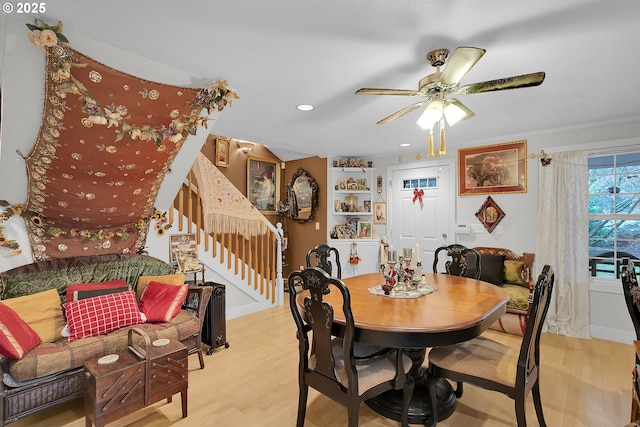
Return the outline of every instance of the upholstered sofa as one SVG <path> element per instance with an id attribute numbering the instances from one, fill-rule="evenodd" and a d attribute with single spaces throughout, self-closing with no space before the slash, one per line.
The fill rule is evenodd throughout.
<path id="1" fill-rule="evenodd" d="M 523 336 L 529 314 L 529 305 L 532 300 L 535 279 L 532 275 L 535 253 L 524 253 L 520 255 L 508 249 L 491 247 L 474 247 L 481 257 L 480 266 L 481 272 L 480 279 L 494 284 L 503 287 L 509 296 L 509 301 L 507 305 L 507 312 L 489 328 L 516 335 Z M 473 264 L 469 259 L 467 264 Z"/>
<path id="2" fill-rule="evenodd" d="M 93 336 L 78 334 L 81 328 L 71 328 L 71 316 L 76 305 L 125 297 L 142 310 L 140 287 L 145 286 L 149 292 L 142 293 L 148 307 L 151 301 L 143 295 L 153 294 L 152 289 L 158 289 L 160 283 L 173 281 L 172 285 L 184 285 L 184 275 L 172 274 L 171 266 L 155 257 L 137 255 L 103 255 L 37 262 L 0 273 L 0 294 L 4 310 L 26 300 L 39 307 L 50 304 L 51 317 L 56 319 L 50 321 L 48 311 L 45 317 L 46 328 L 27 322 L 41 337 L 52 330 L 55 337 L 41 339 L 39 344 L 17 357 L 0 354 L 0 370 L 3 376 L 0 385 L 0 427 L 46 408 L 83 396 L 82 378 L 84 373 L 84 362 L 127 349 L 129 327 L 136 327 L 146 332 L 152 341 L 163 338 L 177 339 L 186 346 L 190 354 L 197 352 L 203 368 L 200 336 L 205 309 L 211 294 L 212 287 L 171 286 L 179 289 L 184 302 L 175 298 L 170 307 L 173 318 L 168 315 L 169 309 L 163 306 L 158 318 L 148 322 L 143 314 L 140 322 L 135 317 L 133 323 L 103 334 Z M 103 295 L 99 285 L 113 282 L 126 283 L 125 287 Z M 60 315 L 64 312 L 66 316 L 62 321 L 66 334 L 60 330 Z M 71 288 L 76 289 L 72 302 L 67 301 Z M 52 305 L 51 297 L 59 299 L 59 306 Z M 78 293 L 87 293 L 83 299 L 76 301 Z M 0 326 L 9 320 L 6 315 Z M 99 296 L 90 297 L 95 290 Z M 45 297 L 48 302 L 41 303 Z M 68 337 L 70 328 L 72 338 Z"/>

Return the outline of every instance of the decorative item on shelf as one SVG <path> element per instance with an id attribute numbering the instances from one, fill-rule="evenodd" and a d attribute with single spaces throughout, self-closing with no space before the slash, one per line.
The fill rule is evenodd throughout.
<path id="1" fill-rule="evenodd" d="M 355 194 L 350 194 L 345 197 L 345 201 L 347 208 L 347 212 L 357 212 L 358 202 L 358 198 Z"/>
<path id="2" fill-rule="evenodd" d="M 346 188 L 347 190 L 351 190 L 353 191 L 358 190 L 358 186 L 356 182 L 353 177 L 349 177 L 346 181 Z"/>
<path id="3" fill-rule="evenodd" d="M 359 221 L 358 224 L 358 233 L 357 231 L 358 238 L 368 238 L 372 237 L 372 232 L 371 223 L 369 222 Z"/>
<path id="4" fill-rule="evenodd" d="M 489 195 L 475 215 L 480 221 L 488 232 L 491 233 L 502 219 L 504 218 L 505 214 L 502 210 L 492 198 Z"/>
<path id="5" fill-rule="evenodd" d="M 358 254 L 357 249 L 357 244 L 356 242 L 352 242 L 350 248 L 350 252 L 349 263 L 352 264 L 358 264 L 361 260 L 361 259 Z"/>

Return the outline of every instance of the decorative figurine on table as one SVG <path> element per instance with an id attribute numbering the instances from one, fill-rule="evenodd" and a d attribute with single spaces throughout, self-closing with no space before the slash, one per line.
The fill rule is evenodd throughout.
<path id="1" fill-rule="evenodd" d="M 383 260 L 384 262 L 381 267 L 382 272 L 385 279 L 385 283 L 381 286 L 386 296 L 392 292 L 398 281 L 398 277 L 396 269 L 396 264 L 397 264 L 395 251 L 391 250 L 388 250 Z"/>

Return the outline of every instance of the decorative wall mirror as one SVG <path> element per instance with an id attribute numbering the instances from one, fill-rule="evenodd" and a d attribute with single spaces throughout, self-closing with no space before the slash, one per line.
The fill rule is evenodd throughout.
<path id="1" fill-rule="evenodd" d="M 299 168 L 293 175 L 287 186 L 287 196 L 289 207 L 289 216 L 293 219 L 303 223 L 312 221 L 315 217 L 315 212 L 318 206 L 318 187 L 316 182 L 308 173 L 305 169 Z"/>

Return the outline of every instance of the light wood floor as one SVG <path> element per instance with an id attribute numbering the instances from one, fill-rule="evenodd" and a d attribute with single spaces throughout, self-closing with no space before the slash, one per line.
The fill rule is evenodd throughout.
<path id="1" fill-rule="evenodd" d="M 111 423 L 108 427 L 158 426 L 190 427 L 194 426 L 239 427 L 253 426 L 266 427 L 294 426 L 297 412 L 297 346 L 293 323 L 287 306 L 283 306 L 229 321 L 227 325 L 227 338 L 231 347 L 218 349 L 210 356 L 205 356 L 206 368 L 200 371 L 196 355 L 190 356 L 189 395 L 189 416 L 181 419 L 180 400 L 177 395 L 170 405 L 163 401 Z M 541 391 L 546 421 L 549 427 L 585 426 L 620 427 L 629 423 L 631 376 L 634 359 L 632 346 L 598 339 L 584 340 L 544 334 L 542 338 L 541 363 Z M 513 401 L 500 394 L 466 386 L 464 396 L 458 401 L 455 413 L 438 426 L 516 426 Z M 85 425 L 82 400 L 78 400 L 23 419 L 9 425 L 13 427 L 81 427 Z M 346 426 L 346 409 L 311 390 L 305 427 Z M 363 405 L 360 412 L 360 427 L 399 426 L 397 422 L 383 418 Z M 527 404 L 528 426 L 538 426 L 530 395 Z M 495 337 L 513 339 L 508 335 L 487 331 Z"/>

